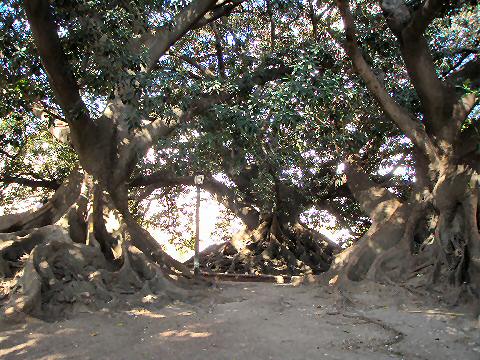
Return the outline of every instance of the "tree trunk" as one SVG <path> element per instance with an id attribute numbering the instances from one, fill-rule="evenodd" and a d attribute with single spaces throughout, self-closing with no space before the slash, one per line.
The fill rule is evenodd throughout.
<path id="1" fill-rule="evenodd" d="M 434 204 L 439 213 L 439 218 L 436 230 L 435 236 L 442 254 L 442 263 L 446 265 L 448 278 L 451 284 L 459 286 L 464 283 L 473 283 L 478 293 L 480 289 L 480 239 L 477 219 L 478 191 L 478 174 L 472 169 L 462 165 L 453 166 L 447 163 L 442 170 L 434 190 Z"/>
<path id="2" fill-rule="evenodd" d="M 254 229 L 249 229 L 246 225 L 244 230 L 234 235 L 231 241 L 221 246 L 210 249 L 200 254 L 201 267 L 209 271 L 221 272 L 282 275 L 318 274 L 327 270 L 334 254 L 339 250 L 339 246 L 324 236 L 298 222 L 291 224 L 280 222 L 276 215 L 271 214 L 262 218 Z"/>
<path id="3" fill-rule="evenodd" d="M 368 268 L 385 262 L 385 252 L 380 245 L 384 236 L 378 238 L 377 234 L 385 232 L 394 238 L 403 240 L 396 250 L 391 250 L 388 256 L 397 255 L 400 250 L 411 252 L 413 242 L 422 243 L 429 261 L 435 263 L 430 279 L 436 282 L 442 277 L 446 277 L 451 284 L 472 290 L 478 301 L 480 294 L 480 243 L 478 223 L 479 181 L 478 142 L 474 122 L 467 119 L 479 101 L 475 91 L 460 91 L 458 75 L 469 67 L 478 65 L 478 59 L 472 59 L 453 75 L 444 80 L 439 77 L 425 34 L 427 27 L 438 17 L 442 17 L 442 2 L 423 2 L 414 10 L 402 1 L 380 1 L 385 20 L 393 34 L 397 37 L 401 55 L 413 86 L 421 102 L 422 120 L 413 115 L 408 109 L 398 104 L 376 77 L 372 69 L 365 59 L 356 32 L 355 18 L 350 9 L 349 0 L 337 0 L 337 4 L 345 29 L 345 49 L 352 62 L 355 71 L 360 75 L 369 91 L 376 99 L 382 110 L 414 145 L 414 155 L 417 167 L 416 176 L 420 181 L 415 184 L 410 203 L 399 204 L 394 212 L 385 212 L 392 219 L 385 222 L 378 218 L 375 210 L 386 198 L 386 190 L 374 185 L 369 186 L 372 191 L 355 193 L 357 183 L 355 176 L 351 177 L 352 192 L 372 220 L 372 227 L 363 239 L 339 257 L 338 263 L 347 265 L 338 267 L 343 278 L 360 280 L 369 272 Z M 435 256 L 425 239 L 415 240 L 415 236 L 421 235 L 414 229 L 425 214 L 421 213 L 431 205 L 439 219 L 434 225 L 434 244 L 440 256 Z M 478 71 L 468 72 L 460 76 L 461 81 L 478 81 Z M 375 259 L 380 256 L 384 259 L 376 261 L 362 260 L 362 267 L 353 271 L 349 262 L 358 263 L 357 258 Z M 375 200 L 369 204 L 369 197 Z"/>
<path id="4" fill-rule="evenodd" d="M 380 188 L 357 168 L 351 166 L 347 169 L 348 183 L 355 197 L 372 220 L 372 225 L 365 235 L 352 246 L 341 253 L 336 257 L 326 278 L 332 283 L 344 283 L 350 281 L 358 281 L 368 278 L 378 281 L 396 282 L 410 280 L 418 269 L 427 270 L 424 285 L 431 285 L 429 281 L 443 285 L 439 278 L 447 278 L 450 284 L 457 287 L 464 284 L 470 284 L 470 290 L 478 295 L 479 275 L 479 232 L 477 219 L 478 193 L 478 177 L 475 171 L 463 165 L 450 165 L 445 165 L 430 197 L 422 197 L 418 191 L 412 195 L 409 202 L 401 202 L 385 190 Z M 430 213 L 436 220 L 426 226 L 424 221 Z"/>

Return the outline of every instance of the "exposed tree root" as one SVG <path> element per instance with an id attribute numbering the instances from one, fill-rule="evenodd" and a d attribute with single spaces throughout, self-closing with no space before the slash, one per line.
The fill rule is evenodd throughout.
<path id="1" fill-rule="evenodd" d="M 299 223 L 292 225 L 280 224 L 276 216 L 271 216 L 262 222 L 253 231 L 245 230 L 233 237 L 232 241 L 222 245 L 208 249 L 201 254 L 200 259 L 201 267 L 207 271 L 226 273 L 285 275 L 317 274 L 326 271 L 337 248 L 334 244 L 322 235 L 310 229 Z"/>
<path id="2" fill-rule="evenodd" d="M 63 235 L 63 230 L 59 227 L 50 225 L 37 229 L 20 231 L 15 233 L 5 234 L 0 234 L 0 278 L 5 278 L 12 277 L 23 265 L 21 259 L 30 253 L 36 246 L 45 242 L 52 237 L 56 238 Z"/>
<path id="3" fill-rule="evenodd" d="M 130 211 L 128 207 L 128 192 L 126 188 L 119 188 L 117 192 L 110 191 L 111 198 L 116 208 L 121 215 L 131 239 L 133 245 L 139 248 L 147 257 L 151 261 L 155 262 L 163 267 L 165 271 L 172 273 L 178 273 L 187 278 L 192 278 L 193 274 L 188 267 L 173 258 L 163 251 L 159 243 L 154 239 L 150 233 L 139 224 Z"/>
<path id="4" fill-rule="evenodd" d="M 383 350 L 385 346 L 390 346 L 400 342 L 405 338 L 405 334 L 389 325 L 381 320 L 368 317 L 358 314 L 352 314 L 342 313 L 342 316 L 348 318 L 353 319 L 357 319 L 363 321 L 364 323 L 368 323 L 373 324 L 382 328 L 388 332 L 390 332 L 392 335 L 386 339 L 386 340 L 376 344 L 370 344 L 372 347 Z"/>
<path id="5" fill-rule="evenodd" d="M 30 211 L 18 214 L 13 214 L 0 217 L 0 233 L 7 233 L 30 229 L 47 225 L 53 224 L 59 220 L 65 213 L 77 200 L 80 194 L 84 175 L 82 171 L 77 168 L 71 173 L 62 185 L 58 188 L 53 196 L 46 204 L 36 211 Z"/>
<path id="6" fill-rule="evenodd" d="M 480 277 L 479 257 L 478 198 L 477 175 L 472 169 L 462 166 L 447 167 L 438 180 L 433 192 L 427 189 L 418 189 L 411 196 L 409 201 L 402 201 L 378 186 L 356 167 L 352 165 L 347 170 L 349 185 L 352 192 L 372 221 L 372 225 L 364 236 L 351 247 L 337 255 L 329 271 L 323 276 L 322 281 L 348 289 L 352 281 L 370 280 L 403 286 L 409 289 L 421 288 L 440 296 L 448 303 L 452 305 L 469 302 L 478 304 Z"/>
<path id="7" fill-rule="evenodd" d="M 49 321 L 60 318 L 85 308 L 96 309 L 108 306 L 116 302 L 119 296 L 123 294 L 156 294 L 167 300 L 186 297 L 187 291 L 177 286 L 165 277 L 158 265 L 148 260 L 144 254 L 134 247 L 124 244 L 121 264 L 108 262 L 98 248 L 72 242 L 64 230 L 55 226 L 40 229 L 49 233 L 47 241 L 36 246 L 32 251 L 23 270 L 17 277 L 15 286 L 6 305 L 2 308 L 5 319 L 19 321 L 27 314 Z"/>

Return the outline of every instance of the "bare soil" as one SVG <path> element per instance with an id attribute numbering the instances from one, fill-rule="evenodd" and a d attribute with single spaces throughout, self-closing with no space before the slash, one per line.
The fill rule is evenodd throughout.
<path id="1" fill-rule="evenodd" d="M 480 332 L 478 319 L 471 314 L 435 306 L 433 300 L 396 287 L 366 284 L 361 285 L 351 293 L 339 293 L 328 287 L 317 285 L 290 286 L 261 283 L 222 283 L 218 289 L 213 289 L 202 299 L 192 303 L 174 302 L 160 309 L 151 298 L 144 298 L 142 303 L 131 303 L 128 309 L 114 311 L 107 309 L 96 313 L 85 312 L 77 314 L 71 319 L 50 323 L 30 318 L 23 324 L 0 324 L 0 359 L 142 359 L 244 359 L 248 360 L 265 359 L 457 359 L 480 359 Z"/>

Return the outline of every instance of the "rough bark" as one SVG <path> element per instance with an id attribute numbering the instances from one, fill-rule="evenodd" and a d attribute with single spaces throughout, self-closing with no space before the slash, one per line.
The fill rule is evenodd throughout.
<path id="1" fill-rule="evenodd" d="M 312 230 L 299 222 L 292 224 L 280 224 L 278 217 L 273 214 L 263 218 L 253 230 L 246 228 L 233 236 L 232 240 L 220 246 L 213 247 L 201 253 L 200 259 L 201 267 L 208 271 L 227 273 L 238 273 L 282 275 L 318 274 L 327 270 L 334 254 L 339 250 L 338 246 L 323 235 Z"/>
<path id="2" fill-rule="evenodd" d="M 73 243 L 64 230 L 58 227 L 45 227 L 41 230 L 43 235 L 42 240 L 47 240 L 34 247 L 25 265 L 22 276 L 18 277 L 16 285 L 2 311 L 3 317 L 7 320 L 18 322 L 23 320 L 25 315 L 31 315 L 49 321 L 57 320 L 75 312 L 86 309 L 97 310 L 104 307 L 115 306 L 119 298 L 138 293 L 154 296 L 161 295 L 164 302 L 185 297 L 186 291 L 177 287 L 165 278 L 159 266 L 147 259 L 142 252 L 132 246 L 125 244 L 122 254 L 122 262 L 115 266 L 107 262 L 99 248 Z"/>
<path id="3" fill-rule="evenodd" d="M 372 224 L 366 234 L 353 246 L 340 253 L 335 259 L 329 272 L 331 277 L 339 274 L 344 277 L 351 280 L 360 280 L 364 278 L 378 255 L 383 252 L 395 246 L 401 240 L 406 222 L 412 206 L 407 204 L 403 204 L 385 189 L 378 186 L 364 173 L 353 164 L 349 164 L 346 169 L 347 178 L 347 182 L 354 197 L 358 201 L 365 212 L 372 219 Z"/>
<path id="4" fill-rule="evenodd" d="M 426 245 L 425 232 L 419 234 L 418 225 L 426 215 L 426 209 L 432 208 L 438 221 L 433 224 L 434 234 L 434 245 L 441 256 L 436 257 L 430 247 L 425 251 L 427 263 L 435 263 L 430 279 L 444 284 L 443 278 L 458 287 L 466 284 L 478 297 L 480 288 L 479 253 L 480 242 L 478 223 L 478 160 L 471 146 L 477 140 L 470 130 L 459 131 L 478 100 L 474 93 L 461 94 L 453 89 L 454 75 L 446 81 L 439 79 L 424 33 L 427 27 L 439 14 L 445 4 L 439 1 L 426 1 L 414 11 L 408 8 L 404 1 L 380 1 L 387 24 L 397 38 L 404 63 L 412 84 L 420 98 L 424 112 L 424 126 L 393 99 L 375 77 L 373 72 L 365 60 L 356 38 L 355 20 L 346 0 L 337 0 L 337 4 L 344 22 L 346 38 L 345 48 L 354 68 L 363 80 L 371 94 L 375 96 L 380 107 L 413 143 L 418 181 L 407 203 L 394 199 L 389 202 L 386 190 L 372 183 L 368 191 L 356 191 L 357 183 L 362 189 L 365 177 L 358 179 L 351 175 L 349 185 L 356 198 L 372 220 L 372 227 L 358 243 L 339 256 L 335 263 L 339 275 L 355 280 L 361 280 L 368 274 L 376 278 L 390 266 L 389 262 L 398 263 L 397 271 L 409 274 L 404 265 L 410 260 L 414 242 Z M 475 85 L 478 78 L 476 70 L 463 72 Z M 464 68 L 475 69 L 477 61 L 471 61 Z M 389 211 L 382 207 L 383 203 L 388 204 Z M 420 254 L 416 255 L 420 258 L 426 258 Z M 424 238 L 416 239 L 421 234 Z"/>
<path id="5" fill-rule="evenodd" d="M 236 95 L 229 94 L 217 95 L 204 99 L 187 111 L 179 111 L 178 120 L 168 123 L 163 117 L 153 121 L 139 131 L 129 131 L 128 116 L 136 110 L 130 105 L 122 103 L 121 94 L 132 90 L 131 85 L 119 86 L 116 90 L 115 98 L 109 102 L 103 114 L 97 119 L 93 120 L 81 97 L 78 84 L 61 44 L 58 28 L 54 18 L 54 10 L 48 1 L 25 1 L 24 5 L 37 50 L 53 91 L 70 129 L 70 136 L 83 168 L 105 189 L 107 189 L 128 227 L 133 243 L 143 250 L 148 257 L 160 263 L 164 262 L 181 270 L 184 275 L 189 275 L 189 271 L 179 263 L 167 256 L 161 249 L 159 245 L 133 218 L 128 209 L 128 202 L 126 194 L 126 183 L 138 160 L 158 138 L 171 132 L 178 122 L 187 120 L 199 112 L 205 111 L 212 105 Z M 152 70 L 160 57 L 189 30 L 202 26 L 229 12 L 243 1 L 230 1 L 217 5 L 217 1 L 193 1 L 179 12 L 170 23 L 146 39 L 139 39 L 149 47 L 146 69 L 141 70 L 148 72 Z M 97 220 L 97 234 L 91 231 L 87 232 L 87 238 L 103 237 L 103 246 L 108 258 L 112 240 L 103 230 L 102 222 Z M 94 218 L 101 221 L 99 209 Z M 97 198 L 97 209 L 103 207 Z M 76 220 L 81 220 L 81 215 L 77 213 Z M 117 187 L 122 194 L 116 195 Z M 76 222 L 81 226 L 81 221 Z"/>

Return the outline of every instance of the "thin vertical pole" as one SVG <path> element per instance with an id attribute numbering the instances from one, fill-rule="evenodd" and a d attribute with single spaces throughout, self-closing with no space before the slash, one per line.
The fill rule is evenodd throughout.
<path id="1" fill-rule="evenodd" d="M 194 250 L 195 248 L 194 261 L 194 275 L 198 276 L 199 274 L 199 227 L 200 217 L 199 219 L 200 213 L 200 187 L 201 186 L 197 185 L 196 212 L 196 230 L 195 243 Z"/>

